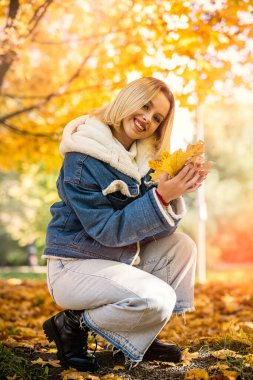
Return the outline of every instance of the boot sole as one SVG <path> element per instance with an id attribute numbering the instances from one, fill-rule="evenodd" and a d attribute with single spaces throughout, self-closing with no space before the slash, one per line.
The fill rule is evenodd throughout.
<path id="1" fill-rule="evenodd" d="M 49 342 L 50 342 L 54 341 L 56 345 L 57 349 L 57 357 L 59 360 L 62 366 L 68 368 L 70 367 L 70 365 L 66 359 L 64 352 L 62 348 L 61 340 L 57 330 L 57 328 L 54 322 L 54 317 L 51 317 L 51 318 L 44 322 L 43 325 L 43 329 L 46 336 Z M 98 368 L 98 364 L 96 368 L 87 365 L 87 367 L 78 366 L 74 367 L 78 370 L 83 370 L 93 372 L 97 370 Z"/>

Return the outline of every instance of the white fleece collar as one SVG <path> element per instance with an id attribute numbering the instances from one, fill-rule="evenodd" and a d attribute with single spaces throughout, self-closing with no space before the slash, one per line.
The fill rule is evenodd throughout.
<path id="1" fill-rule="evenodd" d="M 128 152 L 124 147 L 113 135 L 110 127 L 99 120 L 95 117 L 89 117 L 87 114 L 69 122 L 63 132 L 62 140 L 60 146 L 60 151 L 63 156 L 68 152 L 78 152 L 83 153 L 107 163 L 116 169 L 134 179 L 139 183 L 141 182 L 141 178 L 149 171 L 148 160 L 152 158 L 154 151 L 152 139 L 139 140 L 132 144 Z"/>

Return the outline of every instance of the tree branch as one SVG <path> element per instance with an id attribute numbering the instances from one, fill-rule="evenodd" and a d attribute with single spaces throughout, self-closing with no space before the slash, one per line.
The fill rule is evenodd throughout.
<path id="1" fill-rule="evenodd" d="M 26 136 L 38 137 L 42 138 L 46 138 L 52 140 L 58 140 L 59 136 L 56 135 L 58 134 L 51 134 L 37 133 L 33 133 L 33 132 L 21 129 L 16 126 L 15 125 L 5 121 L 1 121 L 0 124 L 4 126 L 6 128 L 19 135 Z"/>
<path id="2" fill-rule="evenodd" d="M 49 101 L 65 92 L 65 89 L 70 86 L 71 83 L 78 77 L 80 73 L 87 61 L 90 57 L 89 53 L 84 59 L 74 74 L 63 84 L 55 91 L 47 95 L 44 100 L 38 103 L 10 113 L 6 114 L 1 117 L 0 118 L 0 123 L 6 122 L 6 120 L 27 112 L 44 107 Z M 96 48 L 98 44 L 91 48 L 91 51 Z"/>
<path id="3" fill-rule="evenodd" d="M 20 4 L 19 5 L 19 0 L 10 0 L 9 10 L 6 24 L 5 28 L 9 28 L 13 23 L 13 21 L 16 17 L 16 15 L 18 11 Z"/>
<path id="4" fill-rule="evenodd" d="M 3 97 L 7 97 L 13 99 L 44 99 L 49 95 L 40 95 L 42 96 L 36 95 L 21 95 L 9 93 L 2 93 L 1 96 Z M 67 91 L 63 93 L 61 93 L 57 95 L 58 97 L 68 95 L 74 94 L 82 92 L 87 91 L 94 89 L 98 89 L 98 91 L 101 87 L 101 84 L 93 85 L 70 91 Z M 114 89 L 114 88 L 123 84 L 124 85 L 125 84 L 125 80 L 117 82 L 114 82 L 110 84 L 103 84 L 103 88 Z"/>
<path id="5" fill-rule="evenodd" d="M 0 87 L 1 89 L 4 79 L 4 78 L 7 72 L 10 68 L 16 56 L 16 54 L 13 49 L 9 49 L 5 54 L 0 55 Z M 16 17 L 20 4 L 19 5 L 19 0 L 10 0 L 9 7 L 8 15 L 3 35 L 3 40 L 2 44 L 5 45 L 6 41 L 4 39 L 7 33 L 7 30 L 11 28 Z"/>
<path id="6" fill-rule="evenodd" d="M 34 31 L 38 24 L 45 14 L 49 6 L 52 4 L 53 0 L 46 0 L 45 2 L 36 9 L 34 14 L 30 21 L 27 23 L 30 25 L 32 25 L 31 28 L 28 29 L 28 33 L 23 37 L 27 37 Z M 33 25 L 32 24 L 33 22 Z"/>

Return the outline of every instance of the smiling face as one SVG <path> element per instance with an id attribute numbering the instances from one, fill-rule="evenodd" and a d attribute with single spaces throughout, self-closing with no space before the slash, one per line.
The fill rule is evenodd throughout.
<path id="1" fill-rule="evenodd" d="M 122 120 L 122 128 L 118 131 L 114 131 L 114 135 L 125 148 L 129 149 L 132 144 L 135 140 L 144 139 L 150 137 L 159 127 L 162 122 L 166 117 L 169 111 L 170 106 L 170 102 L 162 91 L 161 91 L 156 95 L 146 104 L 140 109 L 134 112 L 130 115 L 126 117 Z"/>

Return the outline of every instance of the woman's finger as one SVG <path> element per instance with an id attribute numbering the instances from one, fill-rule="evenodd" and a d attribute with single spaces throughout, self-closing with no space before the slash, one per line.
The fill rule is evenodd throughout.
<path id="1" fill-rule="evenodd" d="M 187 181 L 186 186 L 187 184 L 187 188 L 190 188 L 195 186 L 200 178 L 200 174 L 199 176 L 198 172 L 192 177 L 191 178 L 191 179 Z"/>
<path id="2" fill-rule="evenodd" d="M 197 176 L 199 177 L 199 175 L 196 168 L 194 167 L 192 167 L 188 172 L 183 179 L 183 181 L 187 183 L 191 180 Z"/>
<path id="3" fill-rule="evenodd" d="M 175 177 L 176 178 L 179 180 L 185 180 L 186 176 L 190 178 L 191 178 L 191 177 L 194 173 L 196 169 L 193 169 L 192 165 L 188 164 L 186 164 L 179 172 Z"/>
<path id="4" fill-rule="evenodd" d="M 164 172 L 159 176 L 159 179 L 158 177 L 159 182 L 164 182 L 168 180 L 169 178 L 169 177 L 168 173 Z"/>
<path id="5" fill-rule="evenodd" d="M 196 191 L 201 185 L 202 184 L 196 184 L 196 185 L 192 187 L 187 189 L 184 193 L 188 193 Z"/>

